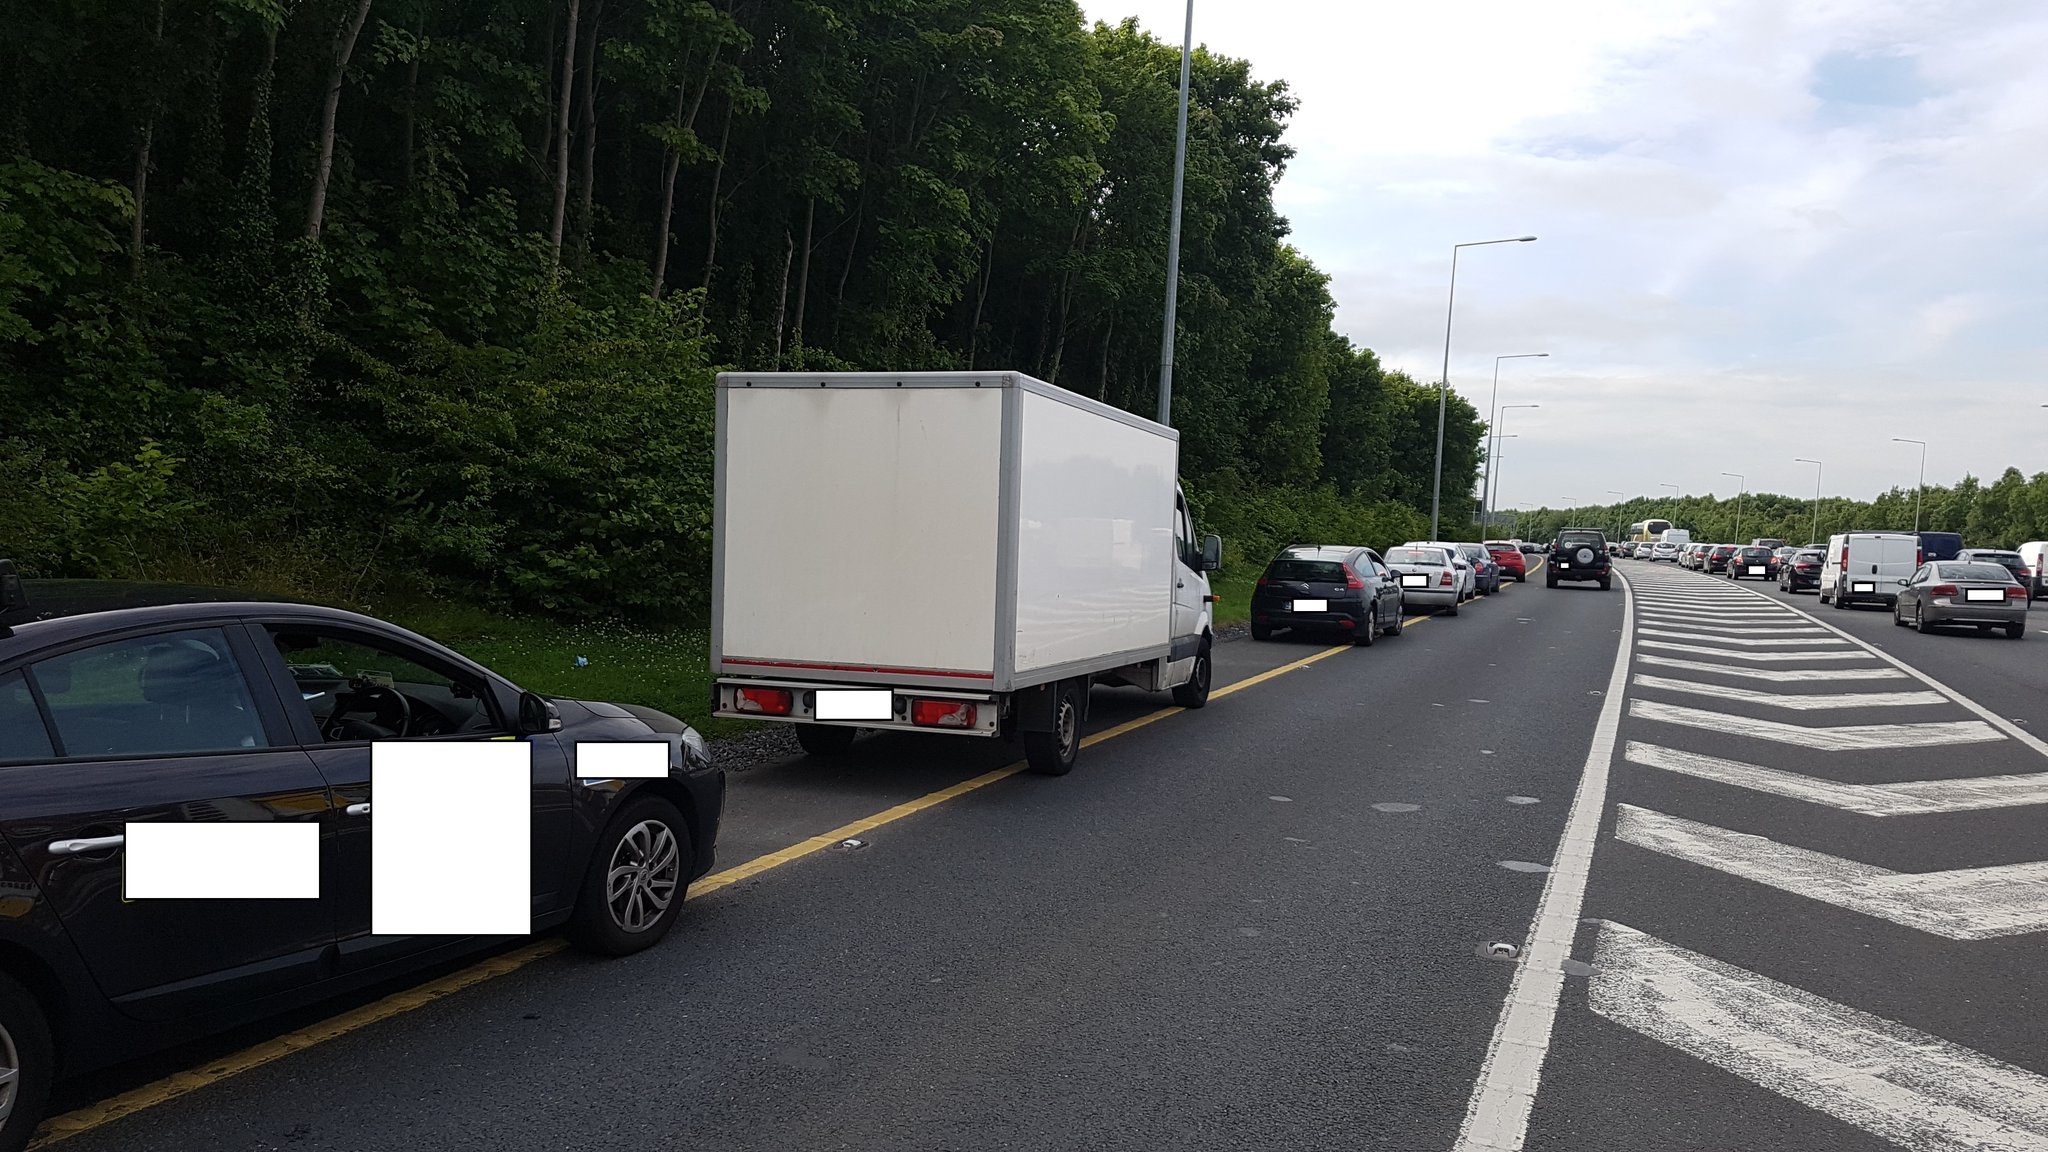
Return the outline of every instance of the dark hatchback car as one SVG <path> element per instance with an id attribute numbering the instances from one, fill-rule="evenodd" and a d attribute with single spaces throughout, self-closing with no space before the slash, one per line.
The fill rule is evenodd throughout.
<path id="1" fill-rule="evenodd" d="M 1562 581 L 1597 581 L 1602 591 L 1611 588 L 1611 558 L 1608 554 L 1604 533 L 1599 530 L 1578 528 L 1564 528 L 1559 531 L 1550 548 L 1545 569 L 1546 586 L 1554 588 Z"/>
<path id="2" fill-rule="evenodd" d="M 444 646 L 374 618 L 327 608 L 157 585 L 21 581 L 0 561 L 0 1055 L 0 1149 L 19 1149 L 36 1125 L 53 1081 L 493 946 L 510 937 L 372 935 L 371 743 L 522 740 L 531 746 L 529 910 L 534 933 L 562 927 L 580 947 L 617 956 L 659 941 L 677 919 L 690 881 L 711 869 L 725 783 L 697 732 L 653 709 L 544 697 L 523 690 Z M 318 830 L 318 898 L 126 899 L 126 824 L 238 821 L 310 825 Z M 665 744 L 666 777 L 579 779 L 578 743 Z M 448 812 L 447 835 L 464 835 L 465 813 Z"/>
<path id="3" fill-rule="evenodd" d="M 1731 559 L 1740 549 L 1737 545 L 1713 545 L 1706 551 L 1701 562 L 1702 569 L 1708 573 L 1725 572 Z"/>
<path id="4" fill-rule="evenodd" d="M 1825 555 L 1820 549 L 1801 549 L 1795 551 L 1780 563 L 1778 580 L 1780 589 L 1788 593 L 1810 588 L 1818 591 Z"/>
<path id="5" fill-rule="evenodd" d="M 1744 546 L 1733 549 L 1723 563 L 1722 567 L 1729 579 L 1755 578 L 1761 580 L 1769 579 L 1772 574 L 1773 551 L 1764 546 Z"/>
<path id="6" fill-rule="evenodd" d="M 1370 645 L 1380 635 L 1398 635 L 1402 628 L 1402 595 L 1397 578 L 1374 550 L 1358 546 L 1289 546 L 1270 562 L 1253 591 L 1251 633 L 1254 640 L 1268 640 L 1278 631 L 1338 633 L 1361 645 Z"/>

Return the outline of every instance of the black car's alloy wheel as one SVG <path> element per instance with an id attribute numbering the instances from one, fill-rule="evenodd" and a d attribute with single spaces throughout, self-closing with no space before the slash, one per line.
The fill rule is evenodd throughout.
<path id="1" fill-rule="evenodd" d="M 609 955 L 624 955 L 649 947 L 665 935 L 679 914 L 686 895 L 686 862 L 692 858 L 688 833 L 676 806 L 660 796 L 643 796 L 631 801 L 615 816 L 598 840 L 570 925 L 569 936 L 581 948 Z"/>
<path id="2" fill-rule="evenodd" d="M 41 1118 L 50 1089 L 54 1052 L 45 1015 L 35 998 L 20 983 L 0 973 L 0 1152 L 17 1152 L 25 1146 Z"/>

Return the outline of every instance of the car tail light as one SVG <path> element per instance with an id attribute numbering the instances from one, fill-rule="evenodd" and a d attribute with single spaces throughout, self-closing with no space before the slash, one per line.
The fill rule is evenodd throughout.
<path id="1" fill-rule="evenodd" d="M 1346 578 L 1347 587 L 1351 589 L 1361 589 L 1365 587 L 1364 583 L 1355 572 L 1347 565 L 1343 565 L 1342 569 Z"/>
<path id="2" fill-rule="evenodd" d="M 1268 583 L 1266 577 L 1263 575 L 1257 579 L 1256 584 L 1257 587 L 1266 587 Z"/>
<path id="3" fill-rule="evenodd" d="M 2007 588 L 2006 594 L 2008 599 L 2019 598 L 2026 598 L 2028 594 L 2027 590 L 2022 586 L 2015 584 Z"/>
<path id="4" fill-rule="evenodd" d="M 970 702 L 952 700 L 914 699 L 910 707 L 910 717 L 914 725 L 934 727 L 959 728 L 973 727 L 977 718 L 977 706 Z"/>
<path id="5" fill-rule="evenodd" d="M 1958 594 L 1958 588 L 1954 585 L 1943 584 L 1930 586 L 1928 590 L 1928 595 L 1937 597 L 1944 596 L 1952 597 Z"/>
<path id="6" fill-rule="evenodd" d="M 1453 584 L 1453 576 L 1451 572 L 1446 571 L 1442 576 L 1439 582 L 1440 586 L 1448 586 Z"/>
<path id="7" fill-rule="evenodd" d="M 790 690 L 767 688 L 740 688 L 735 692 L 734 707 L 735 711 L 785 716 L 792 712 L 793 696 Z"/>

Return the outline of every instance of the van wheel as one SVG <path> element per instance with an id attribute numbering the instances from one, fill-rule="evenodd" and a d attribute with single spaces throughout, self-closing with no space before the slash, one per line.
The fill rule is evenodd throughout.
<path id="1" fill-rule="evenodd" d="M 1172 694 L 1175 705 L 1185 709 L 1198 709 L 1205 706 L 1209 696 L 1212 677 L 1211 654 L 1211 641 L 1205 637 L 1198 652 L 1190 678 L 1187 682 L 1174 688 Z"/>
<path id="2" fill-rule="evenodd" d="M 798 724 L 796 732 L 798 743 L 807 754 L 815 756 L 833 756 L 842 755 L 850 751 L 857 734 L 856 728 L 814 724 Z"/>
<path id="3" fill-rule="evenodd" d="M 1071 771 L 1077 759 L 1081 740 L 1081 702 L 1073 681 L 1063 681 L 1055 687 L 1052 706 L 1053 720 L 1051 732 L 1027 731 L 1022 734 L 1028 769 L 1036 775 L 1063 776 Z"/>
<path id="4" fill-rule="evenodd" d="M 16 1152 L 25 1147 L 43 1115 L 52 1081 L 54 1050 L 46 1019 L 39 1003 L 22 984 L 0 973 L 0 1078 L 0 1152 Z"/>

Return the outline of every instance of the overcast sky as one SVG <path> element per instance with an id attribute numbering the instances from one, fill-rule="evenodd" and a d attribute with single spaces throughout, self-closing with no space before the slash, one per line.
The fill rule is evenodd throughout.
<path id="1" fill-rule="evenodd" d="M 1611 502 L 1607 490 L 1733 494 L 1743 472 L 1750 490 L 1811 493 L 1817 457 L 1828 494 L 1863 497 L 1914 481 L 1920 450 L 1890 437 L 1926 439 L 1929 482 L 2048 470 L 2048 3 L 2043 0 L 1592 0 L 1387 3 L 1382 0 L 1197 0 L 1196 40 L 1290 86 L 1302 104 L 1287 136 L 1298 153 L 1279 189 L 1298 246 L 1333 278 L 1340 330 L 1422 380 L 1439 376 L 1451 244 L 1535 233 L 1540 241 L 1463 250 L 1451 358 L 1452 386 L 1485 409 L 1496 354 L 1550 352 L 1501 364 L 1500 404 L 1541 404 L 1505 416 L 1501 505 Z M 1180 42 L 1183 0 L 1081 0 L 1090 19 L 1134 17 L 1165 41 Z"/>

